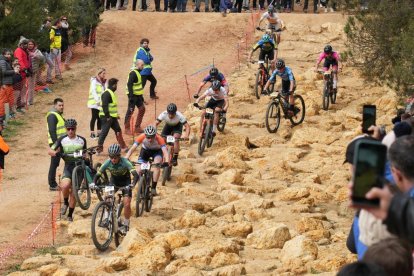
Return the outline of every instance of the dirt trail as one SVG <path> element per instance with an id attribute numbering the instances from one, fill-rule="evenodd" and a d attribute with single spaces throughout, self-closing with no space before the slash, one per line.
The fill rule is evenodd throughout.
<path id="1" fill-rule="evenodd" d="M 331 106 L 329 111 L 320 111 L 321 101 L 320 92 L 322 84 L 311 71 L 317 56 L 325 43 L 332 43 L 335 49 L 343 50 L 344 37 L 342 29 L 345 19 L 338 14 L 322 15 L 282 15 L 287 25 L 287 31 L 283 33 L 279 54 L 293 70 L 298 83 L 298 92 L 305 98 L 307 113 L 303 124 L 292 129 L 287 121 L 282 122 L 277 134 L 269 134 L 264 127 L 264 116 L 268 98 L 263 97 L 258 101 L 253 97 L 254 68 L 244 67 L 228 77 L 232 86 L 232 99 L 225 132 L 217 136 L 212 147 L 200 158 L 196 153 L 196 145 L 184 146 L 179 165 L 173 172 L 174 178 L 164 187 L 160 187 L 151 212 L 138 219 L 132 219 L 130 231 L 122 247 L 115 251 L 103 254 L 97 252 L 90 238 L 90 212 L 76 212 L 76 220 L 73 224 L 61 223 L 73 238 L 70 245 L 57 248 L 58 255 L 37 257 L 25 261 L 22 268 L 50 273 L 67 271 L 72 273 L 103 274 L 114 272 L 128 274 L 149 274 L 153 273 L 185 275 L 235 275 L 239 274 L 270 275 L 324 272 L 333 272 L 354 258 L 346 251 L 345 242 L 353 212 L 347 208 L 347 166 L 342 164 L 345 146 L 357 133 L 357 127 L 360 123 L 360 110 L 363 103 L 377 103 L 382 124 L 394 110 L 393 93 L 377 86 L 365 88 L 355 69 L 346 67 L 340 78 L 338 104 Z M 160 107 L 174 100 L 184 108 L 189 101 L 181 83 L 183 74 L 189 74 L 210 63 L 212 55 L 217 60 L 224 60 L 235 53 L 233 47 L 243 35 L 248 16 L 231 14 L 224 19 L 219 15 L 173 14 L 112 12 L 105 13 L 98 34 L 99 39 L 96 56 L 92 55 L 76 66 L 72 74 L 76 80 L 67 91 L 62 90 L 57 94 L 64 97 L 66 118 L 73 116 L 80 121 L 80 134 L 88 135 L 89 111 L 85 108 L 88 78 L 98 66 L 107 67 L 109 77 L 120 78 L 120 87 L 124 87 L 133 54 L 141 37 L 148 36 L 154 57 L 154 73 L 159 81 Z M 48 162 L 41 139 L 44 128 L 34 129 L 18 146 L 23 151 L 36 137 L 38 145 L 28 157 L 29 164 L 38 163 L 33 189 L 43 198 L 37 205 L 46 207 L 50 196 L 46 191 L 46 177 Z M 26 173 L 13 164 L 19 159 L 14 155 L 8 160 L 9 173 L 17 178 L 12 185 L 5 183 L 10 195 L 15 190 L 16 196 L 1 204 L 20 211 L 22 219 L 26 220 L 28 211 L 42 213 L 26 200 L 31 195 L 35 198 L 35 194 L 24 189 L 19 198 L 26 198 L 19 206 L 16 185 L 23 185 Z M 189 107 L 186 113 L 195 135 L 198 127 L 199 111 Z M 13 239 L 13 225 L 25 226 L 12 219 L 3 233 Z M 126 109 L 126 96 L 120 88 L 120 109 Z M 44 125 L 43 117 L 35 116 L 33 125 Z M 260 148 L 252 149 L 246 147 L 247 140 Z M 154 114 L 152 101 L 146 114 Z M 0 220 L 8 219 L 8 214 L 0 213 Z M 137 26 L 146 27 L 146 33 L 142 33 Z M 44 102 L 39 108 L 39 112 L 45 108 Z"/>

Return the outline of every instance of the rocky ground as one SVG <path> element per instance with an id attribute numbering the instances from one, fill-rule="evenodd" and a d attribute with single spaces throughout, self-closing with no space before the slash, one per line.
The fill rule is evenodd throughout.
<path id="1" fill-rule="evenodd" d="M 372 103 L 378 106 L 378 123 L 388 123 L 395 106 L 395 95 L 385 88 L 368 85 L 359 75 L 356 68 L 345 66 L 341 76 L 337 103 L 327 111 L 321 110 L 321 95 L 322 81 L 312 70 L 317 54 L 328 41 L 337 49 L 344 50 L 343 19 L 328 18 L 315 24 L 308 24 L 308 19 L 297 20 L 294 14 L 287 23 L 279 53 L 293 69 L 298 83 L 297 93 L 304 97 L 306 105 L 306 117 L 302 125 L 292 128 L 289 121 L 283 119 L 277 134 L 269 134 L 263 125 L 268 96 L 256 101 L 253 92 L 256 65 L 243 68 L 228 77 L 231 84 L 231 102 L 228 114 L 228 123 L 223 134 L 218 134 L 212 146 L 201 157 L 197 155 L 197 143 L 183 146 L 178 167 L 174 168 L 172 180 L 164 187 L 160 187 L 151 212 L 139 218 L 132 218 L 130 231 L 120 246 L 102 254 L 95 249 L 90 235 L 91 208 L 87 211 L 76 210 L 74 223 L 60 222 L 72 238 L 69 244 L 57 248 L 55 253 L 28 258 L 21 264 L 21 270 L 10 275 L 103 275 L 115 273 L 119 275 L 274 275 L 321 274 L 332 275 L 343 265 L 356 259 L 347 251 L 345 244 L 353 213 L 348 207 L 346 186 L 349 179 L 348 167 L 343 163 L 346 144 L 359 133 L 362 105 Z M 196 138 L 200 112 L 189 105 L 186 114 Z"/>

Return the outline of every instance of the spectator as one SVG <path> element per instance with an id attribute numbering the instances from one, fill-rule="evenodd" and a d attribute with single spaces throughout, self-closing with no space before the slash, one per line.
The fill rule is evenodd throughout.
<path id="1" fill-rule="evenodd" d="M 2 79 L 0 86 L 0 120 L 5 118 L 5 111 L 4 104 L 9 102 L 10 113 L 10 117 L 13 118 L 15 117 L 15 104 L 14 99 L 13 78 L 14 74 L 15 76 L 15 71 L 12 66 L 11 57 L 12 59 L 12 54 L 11 50 L 4 49 L 0 58 L 0 70 L 1 74 L 0 79 Z"/>
<path id="2" fill-rule="evenodd" d="M 69 65 L 70 61 L 72 57 L 72 46 L 70 43 L 70 36 L 72 35 L 72 31 L 69 27 L 68 20 L 66 16 L 62 16 L 60 20 L 61 20 L 61 35 L 62 39 L 61 44 L 61 52 L 65 57 L 64 68 L 65 70 L 69 70 L 71 69 Z"/>
<path id="3" fill-rule="evenodd" d="M 186 10 L 187 0 L 177 0 L 177 12 L 186 12 Z"/>
<path id="4" fill-rule="evenodd" d="M 92 24 L 84 27 L 82 30 L 83 44 L 84 47 L 87 47 L 89 45 L 93 47 L 94 48 L 96 44 L 96 30 L 99 19 L 101 12 L 101 6 L 104 4 L 99 0 L 94 0 L 95 10 L 94 15 L 94 19 Z"/>
<path id="5" fill-rule="evenodd" d="M 126 0 L 117 0 L 116 5 L 117 9 L 120 10 L 125 10 L 127 9 L 128 1 L 129 0 L 124 1 Z"/>
<path id="6" fill-rule="evenodd" d="M 195 3 L 196 7 L 194 11 L 195 12 L 200 12 L 200 8 L 201 0 L 195 0 Z M 209 12 L 209 0 L 205 0 L 205 12 Z M 171 1 L 173 0 L 169 0 Z"/>
<path id="7" fill-rule="evenodd" d="M 90 124 L 90 129 L 91 133 L 90 137 L 93 138 L 99 137 L 101 130 L 101 122 L 99 118 L 99 110 L 101 106 L 101 96 L 105 88 L 106 79 L 105 78 L 106 71 L 105 68 L 99 68 L 97 72 L 96 76 L 91 78 L 90 83 L 89 95 L 87 104 L 90 109 L 92 114 Z M 95 127 L 95 121 L 97 125 L 97 135 L 94 130 Z"/>
<path id="8" fill-rule="evenodd" d="M 12 65 L 15 72 L 13 76 L 13 87 L 14 101 L 14 105 L 16 109 L 17 112 L 21 113 L 25 113 L 24 110 L 25 97 L 25 93 L 21 94 L 21 89 L 23 88 L 22 83 L 23 78 L 22 77 L 20 70 L 20 65 L 18 60 L 17 59 L 13 61 Z M 24 96 L 23 99 L 19 96 L 22 94 Z M 23 102 L 23 105 L 20 103 Z"/>
<path id="9" fill-rule="evenodd" d="M 17 105 L 17 110 L 20 110 L 25 107 L 26 103 L 26 98 L 28 86 L 28 80 L 32 75 L 31 63 L 30 60 L 27 48 L 28 48 L 28 40 L 22 36 L 19 42 L 19 46 L 14 53 L 14 57 L 18 60 L 20 67 L 20 74 L 22 79 L 21 82 L 16 84 L 17 91 L 18 91 L 16 99 Z"/>
<path id="10" fill-rule="evenodd" d="M 106 0 L 106 8 L 104 9 L 109 10 L 112 8 L 116 8 L 116 6 L 117 0 Z"/>
<path id="11" fill-rule="evenodd" d="M 40 51 L 41 51 L 45 58 L 45 61 L 47 65 L 47 72 L 51 72 L 53 69 L 53 61 L 50 54 L 50 42 L 49 35 L 51 27 L 51 18 L 49 17 L 44 20 L 44 21 L 40 29 L 41 37 L 39 42 L 38 40 L 38 47 Z M 41 71 L 43 71 L 43 68 L 40 68 L 40 71 L 38 75 L 40 79 L 37 79 L 37 84 L 41 85 L 45 85 L 44 84 L 41 78 Z M 51 84 L 55 83 L 52 80 L 50 75 L 48 73 L 47 77 L 46 82 Z"/>
<path id="12" fill-rule="evenodd" d="M 364 256 L 363 261 L 373 263 L 383 268 L 388 276 L 398 275 L 399 276 L 411 276 L 413 269 L 413 257 L 409 246 L 401 240 L 394 238 L 389 238 L 381 241 L 369 247 Z"/>
<path id="13" fill-rule="evenodd" d="M 314 5 L 313 11 L 314 13 L 318 13 L 317 7 L 318 1 L 319 0 L 313 0 L 313 7 Z M 308 11 L 308 4 L 309 0 L 304 0 L 304 8 L 303 10 L 306 14 Z"/>
<path id="14" fill-rule="evenodd" d="M 383 268 L 375 264 L 362 261 L 358 261 L 344 266 L 341 269 L 337 274 L 337 276 L 387 276 Z"/>
<path id="15" fill-rule="evenodd" d="M 61 23 L 60 19 L 57 19 L 54 24 L 51 28 L 49 35 L 50 41 L 50 56 L 55 68 L 55 78 L 61 80 L 62 80 L 61 69 L 60 67 L 61 63 L 61 47 L 62 43 L 61 27 Z M 52 71 L 50 67 L 49 66 L 47 73 L 47 79 L 52 79 L 51 75 Z"/>
<path id="16" fill-rule="evenodd" d="M 156 96 L 155 88 L 157 84 L 157 80 L 156 79 L 152 73 L 152 67 L 151 63 L 153 60 L 153 56 L 150 54 L 149 41 L 147 38 L 143 38 L 140 42 L 140 48 L 137 49 L 134 59 L 134 62 L 133 66 L 135 66 L 136 60 L 140 59 L 143 60 L 144 64 L 144 68 L 141 72 L 142 80 L 142 85 L 144 89 L 147 81 L 147 80 L 151 82 L 150 89 L 150 98 L 153 99 L 157 99 L 160 97 Z"/>
<path id="17" fill-rule="evenodd" d="M 31 62 L 32 72 L 32 76 L 28 78 L 28 91 L 27 95 L 28 99 L 27 100 L 29 105 L 33 105 L 34 94 L 37 76 L 40 72 L 40 68 L 42 67 L 45 62 L 45 58 L 39 49 L 37 49 L 35 41 L 33 39 L 29 39 L 28 48 L 29 57 Z"/>
<path id="18" fill-rule="evenodd" d="M 4 128 L 4 121 L 0 119 L 0 173 L 4 168 L 4 156 L 8 154 L 9 152 L 9 147 L 5 141 L 4 140 L 2 134 L 2 132 Z"/>

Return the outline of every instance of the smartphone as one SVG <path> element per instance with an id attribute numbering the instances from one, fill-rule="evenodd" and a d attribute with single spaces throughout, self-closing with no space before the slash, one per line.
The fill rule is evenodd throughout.
<path id="1" fill-rule="evenodd" d="M 379 199 L 368 200 L 365 196 L 373 187 L 383 188 L 384 182 L 384 176 L 386 160 L 387 147 L 378 141 L 360 140 L 355 144 L 355 153 L 353 163 L 355 167 L 353 178 L 352 199 L 353 205 L 358 206 L 362 206 L 379 207 Z"/>
<path id="2" fill-rule="evenodd" d="M 368 133 L 368 128 L 373 125 L 376 125 L 376 106 L 374 105 L 364 105 L 363 108 L 362 125 L 362 129 L 363 133 Z"/>

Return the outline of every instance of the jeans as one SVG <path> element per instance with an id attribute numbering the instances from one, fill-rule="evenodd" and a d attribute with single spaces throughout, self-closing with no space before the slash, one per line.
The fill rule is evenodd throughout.
<path id="1" fill-rule="evenodd" d="M 197 9 L 199 10 L 200 8 L 201 0 L 195 0 L 196 8 Z M 204 0 L 205 4 L 205 10 L 208 11 L 209 9 L 209 0 Z"/>
<path id="2" fill-rule="evenodd" d="M 186 10 L 187 0 L 177 0 L 177 11 L 180 12 L 185 12 Z"/>
<path id="3" fill-rule="evenodd" d="M 53 48 L 55 49 L 51 49 L 49 56 L 52 61 L 55 68 L 55 76 L 57 76 L 61 77 L 61 68 L 60 70 L 61 62 L 61 50 L 59 49 Z M 47 79 L 50 80 L 52 79 L 52 68 L 49 66 L 47 70 Z"/>
<path id="4" fill-rule="evenodd" d="M 317 12 L 317 8 L 318 0 L 313 0 L 314 12 Z M 309 0 L 305 0 L 304 3 L 304 10 L 307 10 L 308 8 L 308 4 Z"/>

